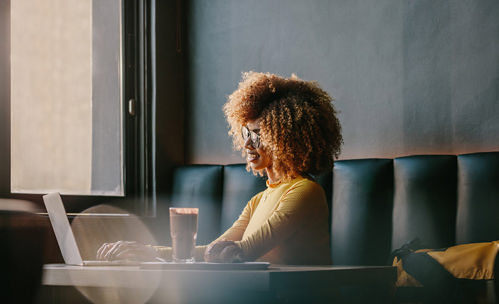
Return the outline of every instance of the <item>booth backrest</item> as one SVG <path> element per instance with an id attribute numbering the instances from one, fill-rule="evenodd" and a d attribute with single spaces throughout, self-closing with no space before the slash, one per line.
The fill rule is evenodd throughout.
<path id="1" fill-rule="evenodd" d="M 332 259 L 335 265 L 377 265 L 386 263 L 390 251 L 418 236 L 428 247 L 439 248 L 462 243 L 499 240 L 499 151 L 460 155 L 431 155 L 411 156 L 392 159 L 365 159 L 337 161 L 332 172 L 319 177 L 318 181 L 325 189 L 330 210 Z M 171 206 L 196 207 L 200 208 L 198 239 L 198 244 L 206 244 L 226 230 L 236 220 L 249 199 L 257 193 L 265 189 L 265 180 L 246 171 L 243 164 L 231 165 L 189 165 L 176 168 L 173 172 L 173 185 L 169 198 L 158 203 Z"/>

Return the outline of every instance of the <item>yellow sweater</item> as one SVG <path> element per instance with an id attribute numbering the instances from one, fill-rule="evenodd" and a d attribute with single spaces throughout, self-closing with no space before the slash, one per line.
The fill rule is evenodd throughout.
<path id="1" fill-rule="evenodd" d="M 289 182 L 274 185 L 267 183 L 267 189 L 254 196 L 248 203 L 236 222 L 222 235 L 213 242 L 223 239 L 235 241 L 243 251 L 245 259 L 251 261 L 255 260 L 269 262 L 274 264 L 311 265 L 324 265 L 331 264 L 328 224 L 328 209 L 324 191 L 320 185 L 303 177 L 299 177 Z M 161 252 L 164 258 L 171 258 L 171 248 L 156 246 L 157 250 Z M 196 246 L 196 260 L 202 260 L 206 246 Z"/>

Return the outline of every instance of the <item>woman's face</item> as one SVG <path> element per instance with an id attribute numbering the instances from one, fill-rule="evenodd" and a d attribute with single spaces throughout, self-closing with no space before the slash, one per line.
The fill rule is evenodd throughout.
<path id="1" fill-rule="evenodd" d="M 243 139 L 245 139 L 244 146 L 247 155 L 246 160 L 253 170 L 257 170 L 270 169 L 272 165 L 272 159 L 271 155 L 267 152 L 264 145 L 261 141 L 259 137 L 260 131 L 260 124 L 259 120 L 253 120 L 248 122 L 245 126 L 250 133 L 245 135 L 243 130 Z"/>

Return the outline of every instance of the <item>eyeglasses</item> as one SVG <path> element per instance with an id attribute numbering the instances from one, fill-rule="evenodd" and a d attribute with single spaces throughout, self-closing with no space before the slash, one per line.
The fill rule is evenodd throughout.
<path id="1" fill-rule="evenodd" d="M 251 143 L 254 148 L 259 148 L 260 146 L 260 135 L 254 131 L 250 131 L 246 126 L 242 126 L 242 127 L 241 131 L 243 140 L 246 142 L 247 139 L 250 138 Z"/>

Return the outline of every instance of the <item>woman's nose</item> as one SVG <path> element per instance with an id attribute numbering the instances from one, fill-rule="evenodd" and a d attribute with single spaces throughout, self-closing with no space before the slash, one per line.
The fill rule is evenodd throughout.
<path id="1" fill-rule="evenodd" d="M 251 141 L 251 137 L 248 136 L 244 142 L 244 147 L 248 149 L 254 149 L 254 148 Z"/>

